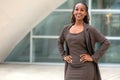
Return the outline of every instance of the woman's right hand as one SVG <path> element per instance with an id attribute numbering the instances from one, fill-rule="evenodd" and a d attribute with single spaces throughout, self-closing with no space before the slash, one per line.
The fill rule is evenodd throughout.
<path id="1" fill-rule="evenodd" d="M 72 63 L 72 56 L 68 55 L 69 56 L 65 56 L 64 59 L 66 62 L 71 63 Z"/>

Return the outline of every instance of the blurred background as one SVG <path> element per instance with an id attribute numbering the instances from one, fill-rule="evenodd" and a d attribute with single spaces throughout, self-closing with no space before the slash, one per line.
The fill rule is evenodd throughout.
<path id="1" fill-rule="evenodd" d="M 109 48 L 104 56 L 100 59 L 99 64 L 102 77 L 103 80 L 119 80 L 120 78 L 120 24 L 120 0 L 0 0 L 0 80 L 19 80 L 17 79 L 26 80 L 57 80 L 63 80 L 64 76 L 64 65 L 57 47 L 57 40 L 60 33 L 65 24 L 69 24 L 71 19 L 71 12 L 74 4 L 81 1 L 85 2 L 88 5 L 90 18 L 90 25 L 92 25 L 96 27 L 102 34 L 104 34 L 107 39 L 110 40 L 111 44 L 110 48 Z M 99 48 L 99 44 L 97 44 L 95 49 Z"/>
<path id="2" fill-rule="evenodd" d="M 63 63 L 61 59 L 61 57 L 58 51 L 57 44 L 57 39 L 64 25 L 69 24 L 71 19 L 71 12 L 74 4 L 80 1 L 84 2 L 88 5 L 90 18 L 90 24 L 96 27 L 100 31 L 110 40 L 111 44 L 110 48 L 107 51 L 100 61 L 100 63 L 109 64 L 120 64 L 120 13 L 120 0 L 0 0 L 0 45 L 1 43 L 0 52 L 0 62 L 3 63 L 10 63 L 8 62 L 17 63 Z M 100 45 L 95 45 L 98 46 Z"/>

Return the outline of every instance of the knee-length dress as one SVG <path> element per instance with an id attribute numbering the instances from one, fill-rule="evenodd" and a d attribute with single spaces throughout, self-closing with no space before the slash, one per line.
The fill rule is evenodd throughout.
<path id="1" fill-rule="evenodd" d="M 69 49 L 69 52 L 72 57 L 72 63 L 68 63 L 68 65 L 66 73 L 65 80 L 94 80 L 94 64 L 91 62 L 86 62 L 84 63 L 80 62 L 80 55 L 83 54 L 88 54 L 88 52 L 86 48 L 84 37 L 84 31 L 81 32 L 76 34 L 70 33 L 68 30 L 68 34 L 66 36 L 66 41 L 68 45 Z"/>

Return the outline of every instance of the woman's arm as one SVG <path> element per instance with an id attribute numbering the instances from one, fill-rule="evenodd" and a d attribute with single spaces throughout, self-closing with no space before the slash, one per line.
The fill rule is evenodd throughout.
<path id="1" fill-rule="evenodd" d="M 66 47 L 66 51 L 64 48 L 65 38 L 66 27 L 67 28 L 66 26 L 62 31 L 58 39 L 58 49 L 60 53 L 63 60 L 69 62 L 67 63 L 72 63 L 72 58 L 68 53 L 67 49 Z M 67 47 L 67 45 L 65 46 Z"/>
<path id="2" fill-rule="evenodd" d="M 61 33 L 60 34 L 59 38 L 58 39 L 58 49 L 61 55 L 62 59 L 64 59 L 64 58 L 67 54 L 64 48 L 65 36 L 64 38 L 65 34 L 65 31 L 67 27 L 64 27 Z"/>
<path id="3" fill-rule="evenodd" d="M 110 44 L 109 40 L 105 38 L 105 36 L 100 33 L 96 28 L 93 28 L 93 30 L 95 42 L 101 43 L 100 44 L 99 50 L 98 48 L 92 56 L 91 56 L 93 60 L 93 61 L 97 63 L 100 58 L 101 58 L 108 48 L 109 48 Z"/>

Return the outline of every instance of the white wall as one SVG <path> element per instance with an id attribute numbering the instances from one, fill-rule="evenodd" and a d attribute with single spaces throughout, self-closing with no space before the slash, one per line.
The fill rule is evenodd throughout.
<path id="1" fill-rule="evenodd" d="M 18 42 L 19 44 L 19 41 L 23 39 L 26 34 L 33 28 L 35 24 L 41 21 L 46 16 L 51 12 L 65 1 L 67 0 L 0 0 L 0 62 L 3 62 L 4 60 L 9 54 L 12 50 L 17 44 Z"/>

